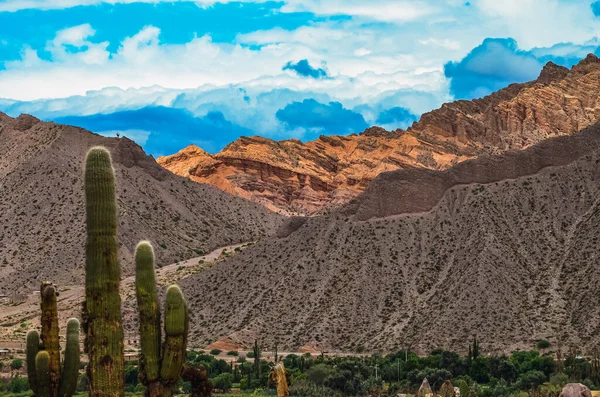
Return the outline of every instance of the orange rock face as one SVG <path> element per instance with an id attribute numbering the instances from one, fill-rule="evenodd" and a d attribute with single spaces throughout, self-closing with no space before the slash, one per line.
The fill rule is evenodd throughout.
<path id="1" fill-rule="evenodd" d="M 344 136 L 322 136 L 317 140 L 305 143 L 298 140 L 275 141 L 259 137 L 243 137 L 230 144 L 217 154 L 212 155 L 195 146 L 189 146 L 175 155 L 159 158 L 157 162 L 170 171 L 198 182 L 211 184 L 227 192 L 259 202 L 271 209 L 288 214 L 313 214 L 347 202 L 361 192 L 379 173 L 405 168 L 445 169 L 460 161 L 486 154 L 523 149 L 550 137 L 573 134 L 600 120 L 600 60 L 592 54 L 570 70 L 548 62 L 537 80 L 522 84 L 515 84 L 481 99 L 444 104 L 441 108 L 422 115 L 421 120 L 408 129 L 390 132 L 375 126 L 359 134 Z"/>

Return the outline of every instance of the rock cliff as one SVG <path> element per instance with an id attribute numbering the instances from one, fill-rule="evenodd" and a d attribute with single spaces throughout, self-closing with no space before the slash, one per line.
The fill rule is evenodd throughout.
<path id="1" fill-rule="evenodd" d="M 552 137 L 572 134 L 600 120 L 600 61 L 596 56 L 590 55 L 570 70 L 549 62 L 535 81 L 512 85 L 481 99 L 444 104 L 441 108 L 425 114 L 407 130 L 387 131 L 374 126 L 360 134 L 345 136 L 323 136 L 314 141 L 303 143 L 297 140 L 277 141 L 256 137 L 242 137 L 214 155 L 210 155 L 193 145 L 174 155 L 157 159 L 159 164 L 177 174 L 199 182 L 211 184 L 227 192 L 259 202 L 274 210 L 296 214 L 313 214 L 346 203 L 363 191 L 376 176 L 383 172 L 401 169 L 421 168 L 442 170 L 464 160 L 484 155 L 522 149 Z"/>

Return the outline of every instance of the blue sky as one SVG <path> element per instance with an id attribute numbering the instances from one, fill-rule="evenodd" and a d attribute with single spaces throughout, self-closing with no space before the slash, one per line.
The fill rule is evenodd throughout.
<path id="1" fill-rule="evenodd" d="M 314 139 L 322 134 L 348 134 L 376 124 L 389 129 L 406 128 L 422 114 L 451 100 L 478 98 L 509 84 L 534 79 L 548 60 L 569 67 L 590 52 L 600 54 L 598 40 L 600 29 L 600 2 L 589 0 L 412 0 L 253 0 L 143 1 L 121 0 L 0 0 L 0 110 L 14 116 L 26 112 L 46 120 L 78 125 L 106 135 L 122 134 L 133 138 L 154 156 L 170 154 L 192 143 L 214 153 L 241 135 L 260 135 L 275 139 Z"/>

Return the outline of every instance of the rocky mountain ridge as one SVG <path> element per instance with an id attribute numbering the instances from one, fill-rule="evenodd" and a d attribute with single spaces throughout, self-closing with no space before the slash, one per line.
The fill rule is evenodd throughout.
<path id="1" fill-rule="evenodd" d="M 135 143 L 127 138 L 106 138 L 79 128 L 43 122 L 29 115 L 22 115 L 14 119 L 0 113 L 0 280 L 0 295 L 12 296 L 30 292 L 39 286 L 40 280 L 51 280 L 60 285 L 80 285 L 83 281 L 83 273 L 85 238 L 85 225 L 83 186 L 83 164 L 86 152 L 90 147 L 102 145 L 111 150 L 116 171 L 118 203 L 120 211 L 119 228 L 120 257 L 124 274 L 129 274 L 132 269 L 133 250 L 138 241 L 144 239 L 151 240 L 156 248 L 159 265 L 166 264 L 193 257 L 221 246 L 256 240 L 274 233 L 282 218 L 262 206 L 228 194 L 211 186 L 198 184 L 173 174 L 162 168 Z"/>
<path id="2" fill-rule="evenodd" d="M 272 209 L 291 214 L 313 214 L 346 203 L 363 191 L 376 176 L 384 172 L 400 169 L 422 168 L 442 170 L 467 159 L 512 150 L 520 150 L 554 136 L 570 135 L 600 120 L 600 59 L 591 54 L 570 70 L 549 62 L 537 79 L 529 83 L 515 84 L 483 98 L 470 101 L 457 101 L 445 104 L 439 109 L 426 113 L 406 131 L 400 130 L 389 132 L 375 126 L 362 133 L 345 136 L 322 136 L 314 141 L 303 143 L 298 140 L 276 141 L 259 137 L 243 137 L 232 143 L 214 156 L 193 145 L 172 156 L 158 158 L 159 164 L 177 174 L 199 182 L 211 184 L 227 192 L 259 202 Z"/>
<path id="3" fill-rule="evenodd" d="M 324 216 L 290 218 L 274 237 L 263 241 L 239 255 L 184 280 L 182 286 L 195 309 L 192 333 L 202 344 L 226 337 L 241 345 L 250 345 L 255 338 L 293 350 L 308 346 L 325 351 L 350 351 L 360 349 L 390 351 L 408 348 L 424 353 L 439 347 L 463 352 L 476 334 L 486 352 L 503 352 L 532 348 L 539 338 L 588 351 L 600 343 L 600 313 L 596 292 L 600 284 L 598 232 L 600 228 L 600 122 L 578 134 L 550 139 L 526 149 L 467 161 L 445 171 L 419 170 L 399 170 L 379 175 L 363 193 L 340 210 Z"/>

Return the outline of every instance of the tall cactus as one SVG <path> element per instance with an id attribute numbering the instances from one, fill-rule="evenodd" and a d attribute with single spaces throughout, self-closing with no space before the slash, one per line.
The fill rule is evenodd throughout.
<path id="1" fill-rule="evenodd" d="M 115 177 L 109 152 L 103 148 L 92 148 L 86 156 L 85 175 L 86 220 L 87 228 L 86 257 L 86 295 L 84 307 L 84 313 L 86 337 L 86 347 L 89 359 L 88 374 L 90 385 L 90 396 L 124 396 L 124 352 L 123 329 L 121 315 L 121 299 L 119 294 L 120 274 L 117 252 L 118 248 L 117 237 L 117 206 L 115 192 Z"/>
<path id="2" fill-rule="evenodd" d="M 59 351 L 60 353 L 57 302 L 57 294 L 55 286 L 48 282 L 43 282 L 40 289 L 42 314 L 41 321 L 42 334 L 41 339 L 37 331 L 30 331 L 27 335 L 26 354 L 28 375 L 30 386 L 35 395 L 41 397 L 71 397 L 75 392 L 79 371 L 80 354 L 79 347 L 79 321 L 75 318 L 68 320 L 67 331 L 67 344 L 65 352 L 64 367 L 61 369 Z"/>
<path id="3" fill-rule="evenodd" d="M 161 353 L 160 310 L 158 300 L 155 274 L 154 269 L 154 253 L 150 242 L 143 241 L 138 244 L 135 255 L 136 269 L 136 293 L 139 310 L 141 351 L 140 358 L 140 380 L 147 388 L 147 395 L 152 397 L 173 395 L 171 390 L 181 376 L 186 355 L 188 324 L 187 304 L 179 287 L 173 285 L 168 288 L 165 301 L 165 342 Z"/>
<path id="4" fill-rule="evenodd" d="M 58 320 L 57 301 L 57 293 L 56 289 L 52 283 L 46 282 L 42 282 L 40 290 L 41 300 L 41 309 L 42 313 L 41 324 L 42 331 L 41 336 L 41 343 L 44 350 L 49 354 L 49 365 L 50 387 L 53 396 L 57 396 L 60 379 L 60 357 L 59 334 Z"/>

